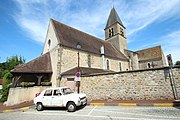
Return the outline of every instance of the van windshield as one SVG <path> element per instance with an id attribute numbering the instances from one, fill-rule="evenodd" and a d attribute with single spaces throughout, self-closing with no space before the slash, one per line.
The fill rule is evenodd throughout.
<path id="1" fill-rule="evenodd" d="M 64 95 L 73 93 L 71 89 L 69 88 L 64 88 L 63 87 L 62 92 Z"/>

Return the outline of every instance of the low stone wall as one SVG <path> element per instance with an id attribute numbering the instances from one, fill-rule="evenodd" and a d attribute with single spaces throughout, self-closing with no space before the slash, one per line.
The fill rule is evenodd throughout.
<path id="1" fill-rule="evenodd" d="M 27 101 L 33 100 L 35 98 L 35 94 L 40 92 L 47 88 L 48 87 L 44 87 L 40 86 L 41 87 L 36 86 L 38 87 L 31 87 L 23 88 L 19 87 L 15 88 L 10 88 L 7 102 L 6 101 L 6 106 L 9 106 L 21 103 Z"/>
<path id="2" fill-rule="evenodd" d="M 114 73 L 105 74 L 93 75 L 85 76 L 81 78 L 81 86 L 80 88 L 81 92 L 82 92 L 87 94 L 89 100 L 158 100 L 173 100 L 174 98 L 171 82 L 169 75 L 169 68 L 165 67 L 167 68 L 160 68 L 144 70 L 130 71 Z M 180 67 L 177 67 L 173 69 L 174 77 L 175 80 L 178 93 L 178 96 L 180 96 Z M 61 80 L 61 85 L 64 86 L 66 82 L 65 78 Z"/>
<path id="3" fill-rule="evenodd" d="M 180 100 L 180 66 L 179 66 L 174 69 L 173 70 L 174 79 L 176 83 L 176 86 L 179 98 Z"/>

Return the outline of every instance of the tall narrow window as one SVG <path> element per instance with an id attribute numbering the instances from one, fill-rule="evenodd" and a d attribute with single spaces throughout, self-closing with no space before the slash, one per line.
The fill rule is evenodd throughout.
<path id="1" fill-rule="evenodd" d="M 148 64 L 148 68 L 151 68 L 151 64 L 149 62 Z"/>
<path id="2" fill-rule="evenodd" d="M 119 70 L 122 71 L 121 61 L 120 63 L 119 61 Z"/>
<path id="3" fill-rule="evenodd" d="M 124 36 L 124 32 L 122 28 L 120 26 L 120 32 L 121 36 Z"/>
<path id="4" fill-rule="evenodd" d="M 88 58 L 88 67 L 91 67 L 91 55 L 89 53 Z"/>
<path id="5" fill-rule="evenodd" d="M 48 43 L 48 51 L 50 49 L 51 41 L 49 38 Z"/>
<path id="6" fill-rule="evenodd" d="M 107 60 L 107 70 L 109 70 L 110 69 L 109 60 Z"/>
<path id="7" fill-rule="evenodd" d="M 109 31 L 109 37 L 112 37 L 114 35 L 114 31 L 113 28 L 110 28 Z"/>

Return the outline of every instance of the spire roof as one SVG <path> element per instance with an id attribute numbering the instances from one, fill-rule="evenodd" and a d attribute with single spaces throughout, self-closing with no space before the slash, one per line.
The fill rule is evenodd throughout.
<path id="1" fill-rule="evenodd" d="M 125 28 L 117 13 L 114 7 L 111 9 L 111 10 L 107 23 L 105 29 L 109 27 L 115 23 L 117 22 Z"/>

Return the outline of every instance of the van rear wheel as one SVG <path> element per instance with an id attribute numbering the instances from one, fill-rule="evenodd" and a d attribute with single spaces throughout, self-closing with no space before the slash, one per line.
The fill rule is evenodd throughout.
<path id="1" fill-rule="evenodd" d="M 43 110 L 43 106 L 42 103 L 37 103 L 36 107 L 37 111 L 42 111 Z"/>
<path id="2" fill-rule="evenodd" d="M 67 108 L 68 112 L 72 112 L 76 111 L 76 106 L 74 102 L 70 102 L 67 104 Z"/>

